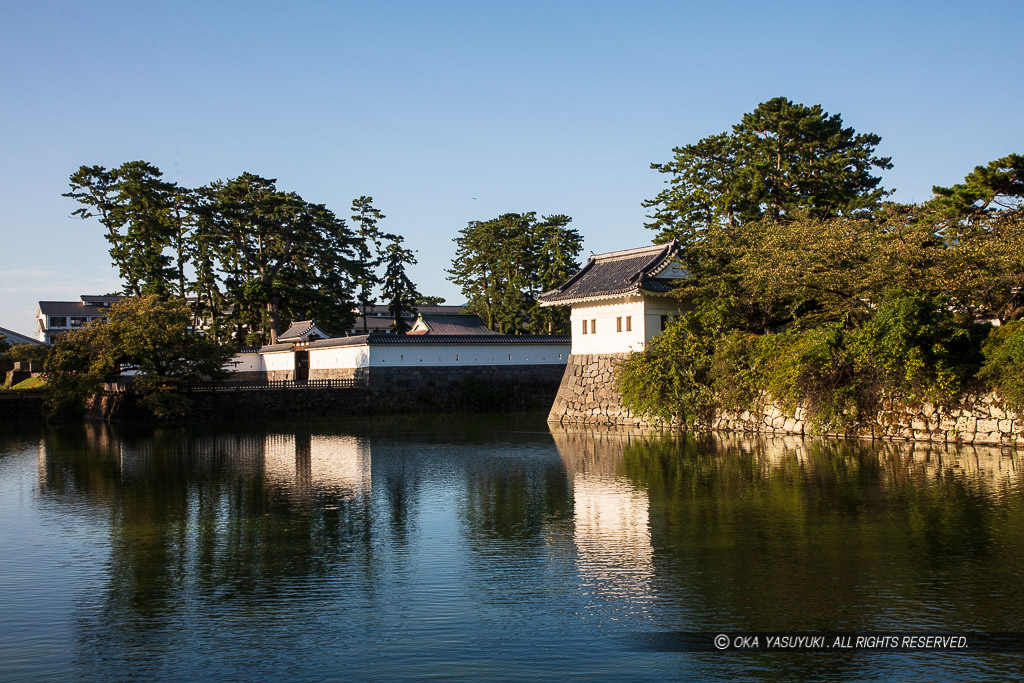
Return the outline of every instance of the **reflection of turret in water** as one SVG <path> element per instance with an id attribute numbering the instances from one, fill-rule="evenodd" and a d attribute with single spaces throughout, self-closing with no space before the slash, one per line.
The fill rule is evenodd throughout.
<path id="1" fill-rule="evenodd" d="M 649 502 L 645 491 L 631 483 L 623 474 L 622 462 L 624 445 L 636 437 L 629 432 L 612 429 L 599 431 L 551 425 L 552 434 L 571 483 L 573 500 L 573 539 L 577 554 L 579 571 L 596 579 L 598 592 L 618 594 L 634 602 L 652 598 L 650 583 L 653 577 L 653 551 L 651 543 Z"/>

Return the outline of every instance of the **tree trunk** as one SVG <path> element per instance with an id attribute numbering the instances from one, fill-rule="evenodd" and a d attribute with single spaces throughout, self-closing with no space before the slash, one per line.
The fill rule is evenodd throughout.
<path id="1" fill-rule="evenodd" d="M 279 331 L 279 314 L 278 316 L 279 297 L 273 297 L 267 300 L 267 309 L 270 338 L 270 344 L 276 344 Z"/>

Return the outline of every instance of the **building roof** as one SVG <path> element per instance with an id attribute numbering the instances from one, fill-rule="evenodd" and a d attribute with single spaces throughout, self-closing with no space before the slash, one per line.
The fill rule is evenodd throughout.
<path id="1" fill-rule="evenodd" d="M 47 346 L 47 344 L 27 335 L 21 334 L 6 328 L 0 327 L 0 336 L 4 337 L 9 344 L 29 344 L 43 346 Z"/>
<path id="2" fill-rule="evenodd" d="M 434 315 L 421 313 L 409 335 L 500 335 L 501 333 L 488 329 L 485 323 L 476 315 L 471 314 L 449 315 Z"/>
<path id="3" fill-rule="evenodd" d="M 277 342 L 289 342 L 304 341 L 311 338 L 316 339 L 322 339 L 330 337 L 324 331 L 317 327 L 316 322 L 312 320 L 299 321 L 293 322 L 288 329 L 277 337 Z"/>
<path id="4" fill-rule="evenodd" d="M 95 317 L 101 314 L 96 306 L 88 306 L 78 301 L 39 301 L 38 304 L 40 313 L 47 316 L 90 316 Z"/>
<path id="5" fill-rule="evenodd" d="M 463 313 L 464 309 L 464 305 L 424 305 L 420 306 L 416 306 L 417 313 L 423 314 L 454 315 Z M 393 318 L 386 304 L 377 304 L 367 307 L 367 317 L 374 317 Z M 358 315 L 362 313 L 361 306 L 356 306 L 354 312 Z M 405 317 L 415 317 L 415 314 L 409 313 Z"/>
<path id="6" fill-rule="evenodd" d="M 104 295 L 100 296 L 96 295 L 80 295 L 80 301 L 84 304 L 94 306 L 108 306 L 121 300 L 124 297 L 120 295 Z"/>
<path id="7" fill-rule="evenodd" d="M 679 249 L 678 243 L 674 241 L 670 243 L 589 256 L 587 262 L 579 272 L 558 288 L 543 293 L 538 299 L 542 306 L 562 305 L 605 298 L 638 294 L 642 291 L 646 293 L 663 294 L 672 290 L 672 278 L 656 277 L 677 260 Z"/>
<path id="8" fill-rule="evenodd" d="M 368 315 L 365 322 L 365 327 L 367 331 L 385 331 L 389 329 L 393 326 L 393 318 L 389 317 L 379 317 Z M 364 324 L 362 316 L 357 316 L 351 330 L 357 332 L 364 330 Z"/>
<path id="9" fill-rule="evenodd" d="M 477 334 L 441 334 L 407 335 L 372 333 L 372 334 L 319 340 L 311 343 L 308 348 L 323 348 L 345 346 L 372 345 L 413 345 L 436 344 L 469 344 L 476 345 L 509 344 L 513 345 L 534 344 L 570 344 L 571 338 L 567 335 L 529 335 Z M 269 351 L 271 347 L 263 347 L 260 351 Z"/>

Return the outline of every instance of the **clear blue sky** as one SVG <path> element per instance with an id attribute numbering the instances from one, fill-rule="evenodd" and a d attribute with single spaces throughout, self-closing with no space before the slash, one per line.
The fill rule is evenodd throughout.
<path id="1" fill-rule="evenodd" d="M 760 102 L 779 95 L 841 115 L 848 126 L 883 136 L 879 153 L 892 156 L 895 168 L 882 176 L 898 201 L 926 201 L 932 185 L 955 183 L 978 164 L 1024 149 L 1024 41 L 1020 40 L 1024 3 L 1016 2 L 476 2 L 14 2 L 0 1 L 0 326 L 31 334 L 36 302 L 118 289 L 99 224 L 69 218 L 75 203 L 61 197 L 69 175 L 82 164 L 113 166 L 139 158 L 159 166 L 169 179 L 191 187 L 247 171 L 278 179 L 279 185 L 348 217 L 352 198 L 368 194 L 388 217 L 383 227 L 404 235 L 420 259 L 412 274 L 423 292 L 463 301 L 444 273 L 455 251 L 452 240 L 467 222 L 513 211 L 568 214 L 585 238 L 585 251 L 601 252 L 649 243 L 641 201 L 656 194 L 664 181 L 648 164 L 669 159 L 671 148 L 727 129 Z"/>

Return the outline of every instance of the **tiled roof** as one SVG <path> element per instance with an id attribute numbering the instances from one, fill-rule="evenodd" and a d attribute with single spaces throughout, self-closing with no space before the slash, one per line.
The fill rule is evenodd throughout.
<path id="1" fill-rule="evenodd" d="M 383 317 L 367 316 L 365 328 L 369 331 L 386 330 L 390 329 L 393 324 L 393 318 L 389 317 Z M 358 332 L 364 330 L 363 318 L 358 315 L 352 327 L 352 332 Z"/>
<path id="2" fill-rule="evenodd" d="M 469 314 L 457 315 L 439 315 L 421 314 L 419 319 L 422 320 L 426 329 L 420 332 L 410 334 L 443 335 L 500 335 L 501 333 L 488 329 L 483 321 L 476 315 Z"/>
<path id="3" fill-rule="evenodd" d="M 88 304 L 92 306 L 106 306 L 119 301 L 124 297 L 120 295 L 104 295 L 100 296 L 94 295 L 80 295 L 80 301 L 85 304 Z"/>
<path id="4" fill-rule="evenodd" d="M 3 336 L 9 344 L 28 344 L 46 346 L 46 344 L 32 337 L 15 332 L 6 328 L 0 327 L 0 336 Z"/>
<path id="5" fill-rule="evenodd" d="M 374 345 L 470 344 L 509 344 L 513 345 L 534 344 L 569 344 L 571 340 L 568 335 L 514 335 L 492 334 L 483 335 L 449 334 L 406 335 L 372 333 L 365 335 L 319 340 L 311 343 L 308 348 L 319 348 L 343 346 Z M 260 351 L 264 351 L 269 347 L 265 347 Z"/>
<path id="6" fill-rule="evenodd" d="M 300 341 L 314 335 L 318 338 L 325 338 L 329 336 L 322 330 L 318 328 L 314 320 L 294 321 L 288 329 L 277 337 L 277 341 Z"/>
<path id="7" fill-rule="evenodd" d="M 671 281 L 654 277 L 671 264 L 678 254 L 678 244 L 674 241 L 670 243 L 602 254 L 593 255 L 579 272 L 558 288 L 543 293 L 539 298 L 541 305 L 559 305 L 588 300 L 636 294 L 641 291 L 663 293 L 672 290 Z"/>
<path id="8" fill-rule="evenodd" d="M 289 351 L 293 349 L 293 344 L 289 343 L 277 343 L 279 344 L 267 345 L 259 347 L 259 353 L 263 353 L 285 351 Z"/>
<path id="9" fill-rule="evenodd" d="M 464 309 L 464 305 L 438 305 L 430 306 L 425 305 L 416 307 L 418 314 L 457 315 L 463 313 Z M 392 317 L 388 309 L 387 305 L 379 304 L 367 307 L 367 315 L 371 317 L 382 317 L 390 319 L 394 318 Z M 357 306 L 355 310 L 357 315 L 362 313 L 361 307 Z M 405 317 L 416 317 L 413 313 Z"/>
<path id="10" fill-rule="evenodd" d="M 103 315 L 96 306 L 87 306 L 79 301 L 40 301 L 38 304 L 40 312 L 44 315 L 51 316 L 91 316 L 95 317 Z"/>

